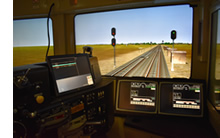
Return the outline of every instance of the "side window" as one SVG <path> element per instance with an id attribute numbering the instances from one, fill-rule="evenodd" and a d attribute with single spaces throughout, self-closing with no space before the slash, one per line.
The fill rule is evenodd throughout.
<path id="1" fill-rule="evenodd" d="M 36 63 L 43 62 L 45 61 L 46 53 L 48 45 L 47 24 L 47 18 L 41 18 L 37 19 L 33 19 L 15 20 L 13 22 L 13 66 L 19 66 L 23 65 Z M 50 38 L 50 49 L 48 55 L 53 55 L 53 38 L 52 25 L 52 21 L 51 18 L 49 22 Z"/>
<path id="2" fill-rule="evenodd" d="M 217 25 L 217 33 L 216 48 L 216 61 L 215 72 L 215 76 L 216 80 L 220 80 L 220 10 L 218 11 L 218 15 L 217 20 L 218 18 Z"/>
<path id="3" fill-rule="evenodd" d="M 211 33 L 211 45 L 210 62 L 210 67 L 209 84 L 209 98 L 212 103 L 216 109 L 216 110 L 220 111 L 220 10 L 213 12 L 212 16 Z"/>

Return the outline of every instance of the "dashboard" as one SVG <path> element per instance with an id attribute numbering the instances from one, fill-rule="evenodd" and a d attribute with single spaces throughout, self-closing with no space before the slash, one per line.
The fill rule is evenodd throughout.
<path id="1" fill-rule="evenodd" d="M 204 80 L 186 79 L 179 79 L 175 78 L 171 79 L 157 78 L 131 77 L 107 77 L 101 76 L 96 57 L 90 57 L 86 54 L 66 55 L 48 57 L 48 62 L 15 67 L 13 74 L 14 95 L 13 110 L 13 131 L 14 137 L 50 137 L 52 136 L 56 138 L 74 136 L 92 136 L 90 137 L 101 136 L 112 129 L 116 116 L 122 116 L 126 118 L 124 125 L 130 125 L 139 128 L 144 128 L 148 131 L 153 129 L 156 134 L 160 132 L 155 128 L 159 128 L 166 130 L 164 126 L 168 120 L 173 124 L 181 128 L 185 125 L 183 120 L 191 120 L 192 127 L 197 127 L 198 123 L 193 123 L 193 120 L 203 120 L 205 117 L 205 106 L 204 98 L 205 84 Z M 58 81 L 64 79 L 71 82 L 67 86 L 68 90 L 64 91 L 60 91 Z M 77 85 L 81 79 L 77 79 L 77 82 L 70 78 L 78 77 L 83 76 L 84 78 L 81 84 L 84 83 L 87 85 Z M 153 121 L 155 125 L 144 126 L 145 122 Z M 204 134 L 197 131 L 195 136 Z M 137 119 L 143 119 L 142 121 L 132 122 Z M 90 77 L 81 74 L 89 74 Z M 178 121 L 172 121 L 176 117 Z M 65 70 L 60 73 L 60 69 Z M 139 122 L 144 122 L 141 124 L 136 124 Z M 187 132 L 191 129 L 185 129 Z M 162 135 L 166 134 L 164 130 Z M 205 134 L 210 131 L 204 131 Z M 154 128 L 157 123 L 158 127 Z M 175 135 L 179 135 L 179 131 Z M 81 65 L 83 60 L 84 65 Z M 129 119 L 133 117 L 136 119 Z M 182 121 L 184 123 L 178 123 Z"/>

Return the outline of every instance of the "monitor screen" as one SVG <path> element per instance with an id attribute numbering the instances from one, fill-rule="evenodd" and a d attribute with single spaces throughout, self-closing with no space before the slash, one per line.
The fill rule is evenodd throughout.
<path id="1" fill-rule="evenodd" d="M 52 76 L 53 80 L 54 78 L 54 82 L 56 89 L 56 94 L 59 95 L 66 93 L 67 93 L 80 90 L 94 85 L 94 82 L 90 67 L 90 63 L 87 54 L 76 54 L 74 55 L 65 55 L 53 56 L 49 56 L 48 55 L 47 60 Z"/>
<path id="2" fill-rule="evenodd" d="M 200 85 L 196 84 L 173 84 L 172 93 L 173 97 L 172 100 L 173 102 L 172 107 L 174 108 L 178 108 L 195 109 L 200 109 Z"/>
<path id="3" fill-rule="evenodd" d="M 157 87 L 157 82 L 142 80 L 119 80 L 118 82 L 117 89 L 116 110 L 119 111 L 135 112 L 142 113 L 148 113 L 146 112 L 156 113 L 156 107 Z"/>
<path id="4" fill-rule="evenodd" d="M 203 102 L 203 97 L 202 99 L 203 91 L 203 85 L 202 83 L 192 82 L 161 82 L 160 85 L 160 90 L 159 94 L 160 100 L 159 99 L 160 103 L 159 113 L 166 114 L 184 115 L 189 116 L 202 116 Z"/>

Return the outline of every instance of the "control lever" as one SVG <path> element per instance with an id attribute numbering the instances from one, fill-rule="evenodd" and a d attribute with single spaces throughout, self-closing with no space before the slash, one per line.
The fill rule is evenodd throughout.
<path id="1" fill-rule="evenodd" d="M 28 73 L 29 73 L 31 69 L 29 67 L 23 76 L 15 76 L 17 77 L 13 79 L 13 81 L 18 88 L 22 88 L 26 86 L 28 82 L 28 78 L 26 77 Z"/>

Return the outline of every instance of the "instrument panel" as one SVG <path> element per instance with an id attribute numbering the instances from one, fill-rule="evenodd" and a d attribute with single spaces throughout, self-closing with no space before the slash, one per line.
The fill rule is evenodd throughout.
<path id="1" fill-rule="evenodd" d="M 48 137 L 61 138 L 59 137 L 82 136 L 91 136 L 94 134 L 105 131 L 109 129 L 113 122 L 113 105 L 109 103 L 113 97 L 111 92 L 113 91 L 113 80 L 106 80 L 94 81 L 95 85 L 92 87 L 81 89 L 74 90 L 64 95 L 60 95 L 56 93 L 55 84 L 49 70 L 47 63 L 40 63 L 38 64 L 27 65 L 20 67 L 15 67 L 13 74 L 13 83 L 14 87 L 13 94 L 13 133 L 14 137 L 42 137 L 40 138 Z M 93 72 L 90 73 L 93 75 Z M 96 76 L 97 78 L 100 76 Z M 91 80 L 87 81 L 90 82 Z"/>
<path id="2" fill-rule="evenodd" d="M 146 78 L 119 78 L 117 82 L 116 101 L 116 113 L 123 114 L 131 113 L 132 114 L 157 114 L 170 115 L 181 116 L 202 117 L 203 115 L 203 107 L 204 103 L 203 101 L 204 85 L 204 81 L 200 80 L 186 79 L 160 79 L 150 78 L 152 79 Z"/>

